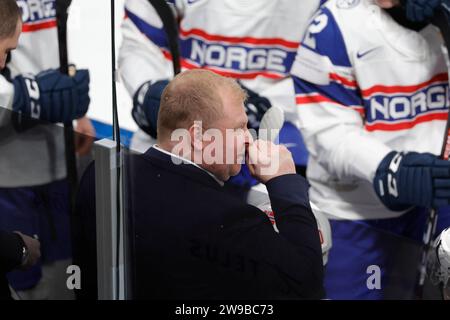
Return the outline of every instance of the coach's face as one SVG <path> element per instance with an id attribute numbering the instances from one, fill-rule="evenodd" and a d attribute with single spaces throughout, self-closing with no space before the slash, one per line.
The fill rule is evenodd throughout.
<path id="1" fill-rule="evenodd" d="M 14 50 L 17 46 L 22 27 L 22 22 L 19 18 L 16 27 L 16 29 L 13 35 L 8 37 L 0 38 L 0 70 L 4 69 L 5 68 L 7 56 L 10 51 Z"/>
<path id="2" fill-rule="evenodd" d="M 232 90 L 223 89 L 221 93 L 223 105 L 223 116 L 214 123 L 213 127 L 219 129 L 223 138 L 222 155 L 222 163 L 218 163 L 212 166 L 209 170 L 223 181 L 227 181 L 230 177 L 238 174 L 241 169 L 241 165 L 245 160 L 245 153 L 246 143 L 249 143 L 252 138 L 247 128 L 247 116 L 245 112 L 243 101 L 239 98 L 236 98 L 230 91 Z"/>

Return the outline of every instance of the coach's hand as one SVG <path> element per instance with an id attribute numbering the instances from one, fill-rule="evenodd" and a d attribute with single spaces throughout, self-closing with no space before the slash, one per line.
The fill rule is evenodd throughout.
<path id="1" fill-rule="evenodd" d="M 272 142 L 260 140 L 256 140 L 248 146 L 248 150 L 247 163 L 251 174 L 262 183 L 266 183 L 270 180 L 276 177 L 288 174 L 296 174 L 295 165 L 291 153 L 284 145 L 276 145 Z"/>

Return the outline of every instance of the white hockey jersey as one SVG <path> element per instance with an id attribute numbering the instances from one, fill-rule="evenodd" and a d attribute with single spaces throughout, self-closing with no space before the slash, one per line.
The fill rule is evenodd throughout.
<path id="1" fill-rule="evenodd" d="M 419 33 L 407 29 L 396 23 L 388 13 L 377 6 L 374 0 L 329 0 L 315 16 L 309 27 L 292 68 L 295 84 L 297 108 L 300 120 L 300 127 L 310 155 L 307 174 L 311 184 L 310 199 L 331 216 L 342 219 L 367 219 L 397 217 L 403 213 L 387 210 L 375 194 L 372 183 L 378 165 L 385 155 L 393 150 L 440 153 L 448 110 L 448 73 L 439 32 L 432 26 L 428 26 Z"/>
<path id="2" fill-rule="evenodd" d="M 11 110 L 14 94 L 14 88 L 10 81 L 19 74 L 36 74 L 41 71 L 59 67 L 59 54 L 58 50 L 55 0 L 16 0 L 22 11 L 23 26 L 17 49 L 11 52 L 11 60 L 6 67 L 9 74 L 9 79 L 0 74 L 0 127 L 1 131 L 0 138 L 0 187 L 16 187 L 38 185 L 64 178 L 66 173 L 64 155 L 64 141 L 62 128 L 55 125 L 39 125 L 18 135 L 11 124 L 11 113 L 4 110 Z"/>
<path id="3" fill-rule="evenodd" d="M 289 74 L 300 41 L 310 18 L 320 5 L 320 0 L 177 0 L 170 1 L 179 20 L 181 63 L 183 69 L 205 68 L 220 74 L 240 79 L 244 85 L 269 99 L 273 105 L 278 105 L 285 111 L 287 120 L 296 121 L 294 90 Z M 169 79 L 173 77 L 171 58 L 162 22 L 147 0 L 125 0 L 125 19 L 122 24 L 123 40 L 119 56 L 120 74 L 131 97 L 143 83 L 152 80 Z"/>

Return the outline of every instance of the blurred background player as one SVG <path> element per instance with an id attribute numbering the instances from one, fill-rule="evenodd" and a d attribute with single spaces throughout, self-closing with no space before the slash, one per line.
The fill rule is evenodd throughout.
<path id="1" fill-rule="evenodd" d="M 88 119 L 83 117 L 89 107 L 89 74 L 87 70 L 77 70 L 71 78 L 59 72 L 59 59 L 55 4 L 54 0 L 21 0 L 16 1 L 22 12 L 22 33 L 16 50 L 8 55 L 6 66 L 0 77 L 0 95 L 1 117 L 0 151 L 2 155 L 0 159 L 0 229 L 12 231 L 19 230 L 26 234 L 35 235 L 40 239 L 42 252 L 42 262 L 27 272 L 15 272 L 9 275 L 11 285 L 20 292 L 20 298 L 45 299 L 61 299 L 74 295 L 65 289 L 66 267 L 70 262 L 69 200 L 64 151 L 64 139 L 62 127 L 46 123 L 65 123 L 78 119 L 75 127 L 77 131 L 94 136 L 93 128 Z M 26 119 L 33 119 L 32 123 Z"/>
<path id="2" fill-rule="evenodd" d="M 450 162 L 439 160 L 448 112 L 448 73 L 446 61 L 441 49 L 442 41 L 437 29 L 428 22 L 434 10 L 414 19 L 414 5 L 422 1 L 408 1 L 405 11 L 394 1 L 354 0 L 328 0 L 311 22 L 292 68 L 301 130 L 310 155 L 307 173 L 311 186 L 309 198 L 330 216 L 333 235 L 333 248 L 330 253 L 325 282 L 328 298 L 347 299 L 385 299 L 387 287 L 398 286 L 403 292 L 397 298 L 413 291 L 414 283 L 394 283 L 392 265 L 402 253 L 398 246 L 404 237 L 415 240 L 420 245 L 429 208 L 438 208 L 450 204 Z M 441 214 L 438 223 L 438 231 L 450 224 L 449 214 Z M 371 270 L 378 272 L 379 281 L 370 282 Z"/>
<path id="3" fill-rule="evenodd" d="M 5 274 L 15 268 L 20 268 L 24 269 L 30 267 L 36 263 L 40 256 L 40 245 L 39 241 L 19 232 L 6 232 L 0 229 L 0 300 L 4 300 L 11 299 L 11 294 L 8 282 Z M 9 52 L 13 50 L 17 47 L 19 36 L 21 32 L 22 26 L 20 11 L 15 0 L 0 0 L 0 8 L 3 8 L 0 12 L 0 70 L 4 68 L 6 63 L 6 58 Z"/>
<path id="4" fill-rule="evenodd" d="M 272 106 L 278 106 L 284 110 L 286 123 L 280 134 L 280 142 L 285 142 L 293 154 L 297 165 L 305 167 L 307 154 L 297 127 L 297 115 L 295 111 L 294 88 L 288 74 L 305 28 L 309 19 L 323 1 L 315 0 L 300 1 L 282 0 L 229 0 L 223 1 L 201 0 L 197 1 L 177 0 L 169 2 L 179 22 L 179 40 L 182 70 L 204 68 L 220 74 L 238 79 L 249 95 L 245 108 L 249 119 L 248 127 L 258 130 L 262 116 Z M 133 137 L 130 148 L 144 152 L 154 143 L 156 136 L 156 121 L 158 113 L 160 95 L 167 82 L 174 77 L 168 43 L 162 23 L 155 10 L 147 0 L 126 0 L 125 7 L 126 17 L 122 25 L 123 41 L 119 56 L 120 73 L 125 86 L 133 99 L 132 115 L 140 129 Z"/>

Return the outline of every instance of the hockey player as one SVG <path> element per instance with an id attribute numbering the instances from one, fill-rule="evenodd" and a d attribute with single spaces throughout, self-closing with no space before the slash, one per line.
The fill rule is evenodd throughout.
<path id="1" fill-rule="evenodd" d="M 26 268 L 35 264 L 40 256 L 39 241 L 19 232 L 6 232 L 0 229 L 0 300 L 7 300 L 11 299 L 11 295 L 8 283 L 6 277 L 6 273 L 12 269 L 17 268 Z M 21 32 L 22 24 L 20 16 L 20 11 L 15 0 L 0 0 L 0 6 L 2 9 L 0 12 L 0 70 L 4 69 L 6 62 L 6 57 L 8 53 L 16 48 L 18 44 L 18 40 Z"/>
<path id="2" fill-rule="evenodd" d="M 51 295 L 52 279 L 58 278 L 57 267 L 60 275 L 65 275 L 65 265 L 70 257 L 69 203 L 64 152 L 64 138 L 62 128 L 51 123 L 64 123 L 78 119 L 76 130 L 93 135 L 92 128 L 88 119 L 83 117 L 89 106 L 89 74 L 87 70 L 77 70 L 72 78 L 59 72 L 59 55 L 54 0 L 17 0 L 22 12 L 22 32 L 17 49 L 10 53 L 5 68 L 0 77 L 0 104 L 1 108 L 0 161 L 0 228 L 9 231 L 19 230 L 27 234 L 36 235 L 41 242 L 43 270 L 40 266 L 33 267 L 31 271 L 10 274 L 10 280 L 13 287 L 22 291 L 21 298 L 31 297 L 36 299 L 53 298 L 64 298 L 64 294 L 59 296 Z M 65 288 L 65 281 L 58 279 L 60 287 Z M 26 119 L 35 119 L 31 125 Z"/>
<path id="3" fill-rule="evenodd" d="M 439 159 L 449 106 L 447 64 L 441 49 L 441 37 L 432 25 L 407 21 L 405 12 L 392 1 L 356 0 L 329 0 L 315 16 L 309 27 L 292 68 L 301 130 L 310 154 L 307 175 L 311 184 L 310 199 L 332 218 L 333 248 L 330 253 L 325 283 L 329 298 L 360 299 L 379 299 L 385 297 L 385 288 L 394 285 L 390 265 L 396 254 L 394 237 L 390 233 L 413 239 L 419 244 L 423 235 L 428 208 L 447 206 L 450 202 L 450 163 Z M 450 224 L 449 215 L 443 214 L 438 222 L 438 229 Z M 412 280 L 403 290 L 412 291 L 414 284 Z M 375 276 L 381 279 L 372 282 Z"/>
<path id="4" fill-rule="evenodd" d="M 285 112 L 285 119 L 293 124 L 297 123 L 293 86 L 289 76 L 289 71 L 305 27 L 309 19 L 322 1 L 316 0 L 300 1 L 278 0 L 228 0 L 224 1 L 202 0 L 193 1 L 181 0 L 166 1 L 170 3 L 179 21 L 179 41 L 182 69 L 205 68 L 221 74 L 239 79 L 242 86 L 246 88 L 249 95 L 246 106 L 250 128 L 257 129 L 262 116 L 266 110 L 272 106 L 280 106 Z M 124 83 L 133 100 L 133 116 L 140 129 L 133 137 L 131 148 L 144 151 L 150 147 L 156 136 L 155 130 L 161 92 L 167 83 L 173 76 L 170 53 L 162 22 L 148 0 L 126 0 L 125 5 L 126 18 L 122 25 L 123 41 L 119 56 L 120 71 Z M 302 139 L 294 131 L 292 139 Z M 290 141 L 298 144 L 301 150 L 302 141 Z M 295 163 L 304 161 L 304 156 Z"/>

